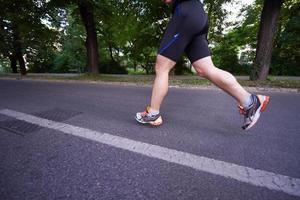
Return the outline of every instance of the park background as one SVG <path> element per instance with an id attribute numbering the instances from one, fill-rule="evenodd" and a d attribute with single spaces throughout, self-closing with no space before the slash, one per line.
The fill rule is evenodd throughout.
<path id="1" fill-rule="evenodd" d="M 20 73 L 24 75 L 28 73 L 78 73 L 101 74 L 154 74 L 154 64 L 160 40 L 170 18 L 171 6 L 166 5 L 160 0 L 88 0 L 84 1 L 78 0 L 65 1 L 61 0 L 12 0 L 8 1 L 0 0 L 0 73 Z M 205 9 L 210 19 L 209 40 L 215 66 L 237 75 L 250 75 L 251 80 L 264 80 L 271 76 L 300 76 L 300 2 L 296 0 L 275 1 L 269 0 L 242 1 L 234 0 L 223 0 L 217 1 L 205 0 Z M 194 75 L 191 65 L 184 55 L 171 73 L 175 75 Z"/>

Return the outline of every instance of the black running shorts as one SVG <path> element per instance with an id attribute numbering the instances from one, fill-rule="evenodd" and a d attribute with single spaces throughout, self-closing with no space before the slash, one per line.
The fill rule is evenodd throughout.
<path id="1" fill-rule="evenodd" d="M 176 62 L 181 56 L 184 52 L 188 55 L 187 56 L 192 63 L 200 59 L 211 55 L 208 45 L 207 35 L 208 31 L 208 17 L 204 10 L 203 5 L 200 1 L 196 0 L 190 0 L 186 1 L 181 1 L 176 3 L 174 8 L 173 15 L 168 25 L 162 40 L 160 46 L 158 54 L 166 57 Z"/>

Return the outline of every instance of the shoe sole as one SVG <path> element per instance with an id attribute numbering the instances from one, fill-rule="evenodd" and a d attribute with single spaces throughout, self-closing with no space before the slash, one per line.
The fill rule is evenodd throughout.
<path id="1" fill-rule="evenodd" d="M 254 126 L 258 120 L 260 116 L 260 113 L 264 112 L 268 104 L 269 104 L 270 98 L 269 96 L 257 95 L 257 96 L 259 99 L 261 104 L 260 107 L 259 107 L 254 115 L 254 117 L 252 123 L 243 130 L 248 130 Z"/>
<path id="2" fill-rule="evenodd" d="M 161 115 L 159 118 L 154 121 L 147 122 L 139 120 L 139 119 L 135 117 L 136 121 L 142 124 L 149 124 L 153 126 L 157 126 L 161 125 L 163 121 Z"/>

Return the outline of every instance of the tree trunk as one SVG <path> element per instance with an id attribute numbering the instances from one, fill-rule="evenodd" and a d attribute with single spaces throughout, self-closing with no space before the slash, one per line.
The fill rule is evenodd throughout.
<path id="1" fill-rule="evenodd" d="M 86 41 L 86 45 L 88 60 L 88 72 L 97 73 L 99 73 L 98 66 L 98 46 L 96 30 L 95 26 L 93 10 L 91 2 L 86 0 L 80 0 L 78 4 L 82 20 L 85 26 L 87 35 Z"/>
<path id="2" fill-rule="evenodd" d="M 271 61 L 273 47 L 273 43 L 276 32 L 277 23 L 279 16 L 281 7 L 283 3 L 283 0 L 265 0 L 260 23 L 260 27 L 258 35 L 258 40 L 255 59 L 253 65 L 251 72 L 250 79 L 253 80 L 266 80 L 269 73 L 269 69 Z"/>
<path id="3" fill-rule="evenodd" d="M 10 55 L 9 57 L 11 69 L 12 71 L 12 73 L 17 73 L 17 60 L 15 56 L 14 55 Z"/>
<path id="4" fill-rule="evenodd" d="M 113 63 L 116 63 L 116 61 L 113 56 L 113 48 L 110 42 L 109 44 L 109 52 L 111 60 Z"/>
<path id="5" fill-rule="evenodd" d="M 24 59 L 21 51 L 17 53 L 17 59 L 19 63 L 20 71 L 22 75 L 26 75 L 27 71 L 26 73 L 26 68 Z"/>
<path id="6" fill-rule="evenodd" d="M 137 64 L 134 60 L 133 62 L 133 66 L 135 73 L 137 70 Z"/>
<path id="7" fill-rule="evenodd" d="M 18 28 L 16 25 L 13 29 L 13 41 L 14 53 L 15 59 L 19 61 L 19 63 L 20 71 L 22 75 L 26 75 L 26 68 L 24 58 L 23 60 L 22 45 L 21 40 Z"/>

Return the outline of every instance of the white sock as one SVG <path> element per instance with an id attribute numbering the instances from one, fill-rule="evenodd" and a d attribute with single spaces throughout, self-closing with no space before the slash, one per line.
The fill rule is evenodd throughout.
<path id="1" fill-rule="evenodd" d="M 151 116 L 158 115 L 159 113 L 160 112 L 156 110 L 152 110 L 152 108 L 149 112 L 150 117 Z"/>

